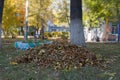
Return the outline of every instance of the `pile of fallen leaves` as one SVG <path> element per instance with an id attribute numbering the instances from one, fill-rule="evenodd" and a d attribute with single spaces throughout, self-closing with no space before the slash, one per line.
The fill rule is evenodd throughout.
<path id="1" fill-rule="evenodd" d="M 58 42 L 56 41 L 51 44 L 43 45 L 42 46 L 33 48 L 34 49 L 27 50 L 25 55 L 23 55 L 16 57 L 14 61 L 19 64 L 20 63 L 30 63 L 34 62 L 35 63 L 41 67 L 53 67 L 55 69 L 64 69 L 79 68 L 83 66 L 90 65 L 97 65 L 99 64 L 99 60 L 97 60 L 96 55 L 92 52 L 88 50 L 85 48 L 79 47 L 75 45 L 71 45 L 66 41 L 60 41 Z"/>

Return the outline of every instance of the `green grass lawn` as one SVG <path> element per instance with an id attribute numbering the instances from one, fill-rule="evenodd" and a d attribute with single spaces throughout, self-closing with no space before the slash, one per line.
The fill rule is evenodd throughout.
<path id="1" fill-rule="evenodd" d="M 101 58 L 102 55 L 107 62 L 107 64 L 103 64 L 103 66 L 95 67 L 89 66 L 83 67 L 79 69 L 73 69 L 69 71 L 64 70 L 62 71 L 55 71 L 52 69 L 47 69 L 41 68 L 33 63 L 27 64 L 24 63 L 15 65 L 11 64 L 10 63 L 11 59 L 12 59 L 16 56 L 23 54 L 24 54 L 24 51 L 22 51 L 14 49 L 14 41 L 17 41 L 13 39 L 9 40 L 10 39 L 3 39 L 3 49 L 1 53 L 0 54 L 0 80 L 120 80 L 120 44 L 116 43 L 105 43 L 107 44 L 99 43 L 87 43 L 87 48 L 96 53 L 98 58 Z"/>

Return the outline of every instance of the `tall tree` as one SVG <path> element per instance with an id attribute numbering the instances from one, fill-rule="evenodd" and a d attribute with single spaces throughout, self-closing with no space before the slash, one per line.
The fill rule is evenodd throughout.
<path id="1" fill-rule="evenodd" d="M 83 28 L 82 21 L 82 0 L 71 0 L 70 6 L 71 10 L 70 15 L 71 22 L 70 25 L 70 40 L 71 44 L 77 45 L 80 46 L 85 46 L 85 40 Z"/>
<path id="2" fill-rule="evenodd" d="M 2 27 L 2 17 L 4 4 L 4 0 L 0 0 L 0 52 L 2 48 L 2 41 L 1 37 Z"/>
<path id="3" fill-rule="evenodd" d="M 24 38 L 27 42 L 28 38 L 28 12 L 29 4 L 29 0 L 26 0 L 26 10 L 25 19 L 25 23 L 24 34 Z"/>
<path id="4" fill-rule="evenodd" d="M 87 26 L 92 27 L 94 27 L 99 24 L 99 19 L 103 18 L 106 19 L 106 18 L 111 16 L 111 11 L 107 8 L 110 6 L 106 3 L 105 5 L 104 2 L 101 0 L 93 0 L 95 1 L 91 0 L 85 0 L 83 1 L 84 5 L 84 9 L 83 7 L 84 15 L 83 13 L 85 19 L 86 18 L 85 22 L 86 21 L 88 21 L 86 22 L 90 24 L 87 24 Z"/>
<path id="5" fill-rule="evenodd" d="M 31 4 L 30 11 L 29 15 L 33 15 L 28 19 L 31 19 L 29 23 L 33 24 L 38 27 L 35 28 L 41 28 L 41 32 L 40 30 L 41 34 L 41 37 L 43 40 L 44 36 L 44 31 L 43 31 L 45 27 L 46 23 L 50 18 L 52 14 L 49 8 L 52 2 L 52 0 L 30 0 L 31 3 L 30 6 Z M 34 5 L 35 4 L 37 5 Z"/>
<path id="6" fill-rule="evenodd" d="M 84 16 L 86 17 L 86 16 L 90 17 L 86 19 L 89 20 L 89 19 L 92 20 L 92 24 L 94 24 L 96 20 L 97 21 L 98 19 L 98 22 L 100 18 L 101 20 L 101 18 L 105 20 L 108 19 L 108 20 L 111 19 L 115 19 L 113 18 L 119 19 L 120 13 L 119 14 L 120 10 L 120 0 L 83 0 L 84 6 L 84 10 L 83 8 L 84 12 L 84 13 L 88 14 Z"/>
<path id="7" fill-rule="evenodd" d="M 58 14 L 57 18 L 59 21 L 57 22 L 62 23 L 67 23 L 67 25 L 70 25 L 69 20 L 70 13 L 69 6 L 70 5 L 68 1 L 66 0 L 60 0 L 62 1 L 58 3 L 57 16 Z"/>
<path id="8" fill-rule="evenodd" d="M 4 35 L 7 36 L 12 35 L 16 35 L 17 31 L 17 27 L 18 27 L 20 22 L 19 22 L 17 14 L 17 10 L 16 10 L 14 2 L 16 1 L 13 0 L 5 0 L 4 2 L 4 6 L 3 17 L 2 21 L 3 25 L 2 28 L 4 32 Z M 8 8 L 8 6 L 9 6 L 9 7 Z"/>
<path id="9" fill-rule="evenodd" d="M 111 22 L 118 23 L 118 22 L 120 18 L 120 0 L 84 0 L 85 7 L 87 8 L 87 12 L 87 16 L 91 18 L 85 18 L 87 19 L 92 22 L 89 22 L 90 26 L 92 23 L 92 27 L 93 25 L 96 21 L 101 24 L 102 22 L 103 24 L 103 20 L 106 21 L 106 28 L 104 34 L 105 32 L 104 39 L 105 40 L 107 40 L 106 34 L 108 36 L 109 35 L 107 31 L 108 31 L 108 22 Z M 84 8 L 85 12 L 84 10 L 85 13 L 86 11 Z M 119 40 L 119 35 L 118 38 Z"/>

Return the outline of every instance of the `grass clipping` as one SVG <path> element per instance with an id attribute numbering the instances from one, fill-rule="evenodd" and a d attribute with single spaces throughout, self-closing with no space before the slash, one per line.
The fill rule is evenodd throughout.
<path id="1" fill-rule="evenodd" d="M 18 63 L 18 64 L 21 63 L 33 63 L 31 62 L 35 63 L 41 67 L 42 67 L 46 68 L 51 67 L 58 70 L 65 69 L 79 68 L 87 65 L 97 65 L 99 64 L 99 60 L 97 60 L 96 55 L 92 52 L 88 50 L 85 48 L 79 47 L 75 45 L 71 45 L 66 41 L 60 41 L 58 42 L 56 41 L 51 44 L 43 45 L 42 46 L 33 48 L 34 49 L 27 50 L 25 55 L 23 55 L 16 57 L 14 61 Z"/>

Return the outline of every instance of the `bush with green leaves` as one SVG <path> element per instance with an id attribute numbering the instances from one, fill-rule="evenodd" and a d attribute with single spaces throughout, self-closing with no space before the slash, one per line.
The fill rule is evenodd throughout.
<path id="1" fill-rule="evenodd" d="M 45 32 L 45 37 L 47 38 L 56 37 L 60 37 L 62 39 L 68 39 L 69 37 L 69 32 Z"/>
<path id="2" fill-rule="evenodd" d="M 61 38 L 64 39 L 68 39 L 69 37 L 69 32 L 62 32 Z"/>

